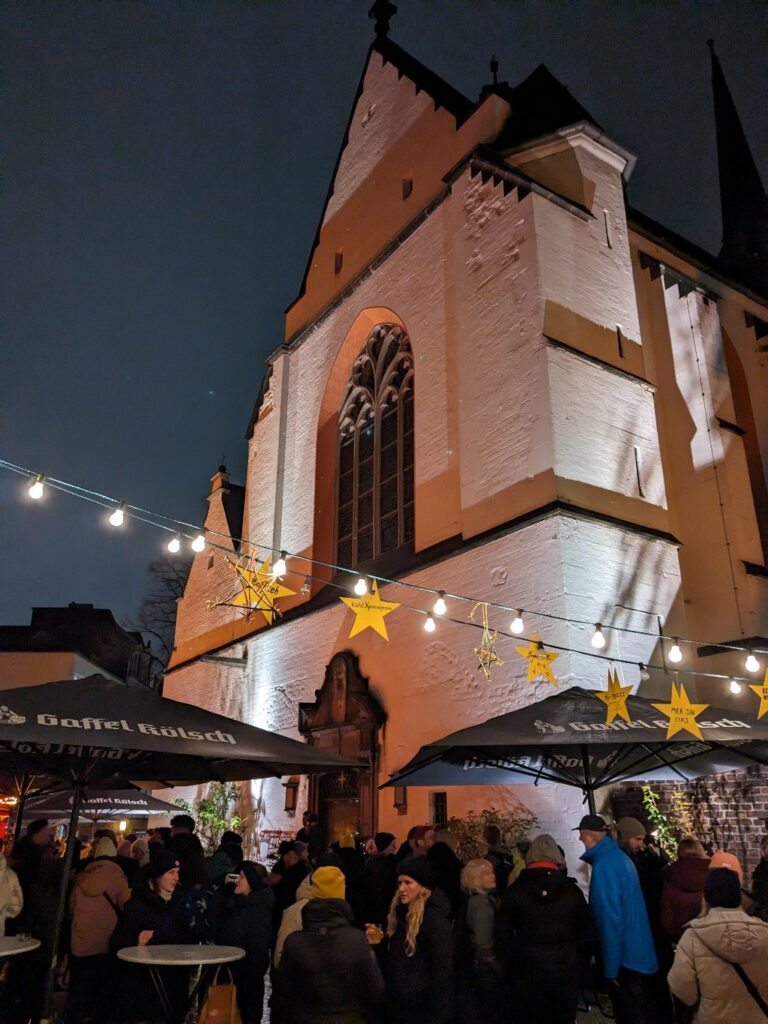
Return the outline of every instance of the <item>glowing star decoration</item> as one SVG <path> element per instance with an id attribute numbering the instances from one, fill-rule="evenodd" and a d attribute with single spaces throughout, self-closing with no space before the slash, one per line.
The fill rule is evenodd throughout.
<path id="1" fill-rule="evenodd" d="M 496 651 L 497 633 L 490 630 L 488 619 L 488 605 L 484 602 L 474 606 L 471 615 L 473 619 L 478 607 L 482 609 L 482 621 L 483 629 L 480 646 L 473 649 L 478 661 L 478 667 L 484 674 L 487 680 L 491 680 L 493 667 L 503 665 L 503 661 Z"/>
<path id="2" fill-rule="evenodd" d="M 531 632 L 528 647 L 516 647 L 516 651 L 528 661 L 528 671 L 527 682 L 532 682 L 541 677 L 550 682 L 557 687 L 558 683 L 551 667 L 552 662 L 559 657 L 559 653 L 547 651 L 544 646 L 540 636 L 537 632 Z"/>
<path id="3" fill-rule="evenodd" d="M 387 602 L 380 598 L 377 581 L 373 579 L 370 593 L 360 596 L 340 598 L 342 602 L 348 606 L 355 614 L 355 619 L 348 637 L 352 638 L 369 627 L 386 640 L 388 640 L 386 625 L 384 621 L 385 616 L 400 606 L 399 603 Z"/>
<path id="4" fill-rule="evenodd" d="M 594 695 L 606 705 L 606 724 L 610 725 L 617 716 L 623 719 L 626 723 L 630 724 L 630 718 L 626 703 L 627 698 L 631 692 L 632 685 L 622 686 L 616 672 L 609 669 L 607 687 L 607 691 L 597 691 Z"/>
<path id="5" fill-rule="evenodd" d="M 238 576 L 242 589 L 231 601 L 232 606 L 245 608 L 248 615 L 259 610 L 264 616 L 268 624 L 272 624 L 275 615 L 280 614 L 277 604 L 279 598 L 295 595 L 295 592 L 284 586 L 270 571 L 270 559 L 266 560 L 257 570 L 251 568 L 252 560 L 241 560 L 236 563 L 230 563 Z"/>
<path id="6" fill-rule="evenodd" d="M 670 703 L 666 704 L 655 704 L 651 705 L 668 717 L 669 721 L 666 738 L 670 739 L 681 730 L 686 730 L 701 741 L 703 739 L 700 728 L 696 721 L 697 716 L 709 707 L 709 704 L 691 704 L 683 684 L 679 683 L 679 691 L 676 685 L 672 682 L 672 693 Z"/>
<path id="7" fill-rule="evenodd" d="M 757 717 L 760 719 L 768 712 L 768 667 L 762 684 L 750 684 L 750 688 L 760 699 L 760 704 Z"/>

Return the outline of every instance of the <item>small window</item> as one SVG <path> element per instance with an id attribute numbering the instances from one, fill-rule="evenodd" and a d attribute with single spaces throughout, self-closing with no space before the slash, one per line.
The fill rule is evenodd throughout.
<path id="1" fill-rule="evenodd" d="M 404 178 L 402 181 L 402 197 L 404 201 L 409 198 L 413 191 L 413 178 Z"/>
<path id="2" fill-rule="evenodd" d="M 447 792 L 434 792 L 432 795 L 432 817 L 434 828 L 445 828 L 448 819 L 447 800 Z"/>
<path id="3" fill-rule="evenodd" d="M 407 788 L 396 786 L 394 789 L 394 806 L 398 813 L 399 814 L 403 815 L 407 813 Z"/>
<path id="4" fill-rule="evenodd" d="M 335 252 L 334 263 L 334 271 L 337 275 L 340 273 L 343 266 L 343 262 L 344 258 L 343 251 L 338 250 Z"/>
<path id="5" fill-rule="evenodd" d="M 214 554 L 210 554 L 208 559 L 207 568 L 209 569 L 213 568 L 214 564 Z"/>

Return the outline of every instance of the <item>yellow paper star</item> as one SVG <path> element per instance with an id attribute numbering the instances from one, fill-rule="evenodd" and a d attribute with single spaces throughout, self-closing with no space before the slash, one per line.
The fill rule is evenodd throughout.
<path id="1" fill-rule="evenodd" d="M 760 704 L 757 717 L 760 719 L 768 712 L 768 670 L 767 668 L 763 684 L 750 684 L 750 688 L 760 699 Z"/>
<path id="2" fill-rule="evenodd" d="M 231 563 L 241 582 L 242 590 L 232 601 L 232 605 L 244 607 L 248 612 L 261 611 L 270 626 L 276 613 L 278 615 L 277 600 L 282 597 L 293 596 L 295 592 L 284 586 L 270 571 L 271 560 L 267 559 L 257 571 L 249 568 L 247 562 Z"/>
<path id="3" fill-rule="evenodd" d="M 560 653 L 546 651 L 538 633 L 533 631 L 530 636 L 529 647 L 516 647 L 516 651 L 528 661 L 528 675 L 527 679 L 529 683 L 534 681 L 539 677 L 543 677 L 555 686 L 559 685 L 550 664 L 558 657 Z"/>
<path id="4" fill-rule="evenodd" d="M 355 621 L 349 634 L 350 639 L 367 628 L 371 628 L 388 641 L 388 636 L 384 618 L 389 613 L 399 607 L 399 603 L 387 602 L 380 598 L 377 581 L 373 579 L 371 592 L 361 597 L 344 597 L 340 599 L 355 613 Z"/>
<path id="5" fill-rule="evenodd" d="M 630 723 L 630 718 L 626 703 L 627 698 L 631 692 L 632 686 L 621 686 L 617 672 L 609 669 L 608 676 L 608 687 L 606 691 L 597 691 L 594 695 L 606 705 L 606 724 L 610 725 L 617 716 L 623 719 L 626 723 Z"/>
<path id="6" fill-rule="evenodd" d="M 672 693 L 670 703 L 666 704 L 652 704 L 655 708 L 668 717 L 669 721 L 666 738 L 670 739 L 679 731 L 686 730 L 699 739 L 703 739 L 700 728 L 696 721 L 697 716 L 709 707 L 709 704 L 691 704 L 683 684 L 679 684 L 679 692 L 674 682 L 672 684 Z"/>

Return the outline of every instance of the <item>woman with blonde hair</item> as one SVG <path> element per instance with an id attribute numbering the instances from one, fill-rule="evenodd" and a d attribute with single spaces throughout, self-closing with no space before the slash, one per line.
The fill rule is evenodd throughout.
<path id="1" fill-rule="evenodd" d="M 388 954 L 386 960 L 387 1001 L 392 1024 L 450 1024 L 453 1018 L 453 945 L 449 903 L 441 891 L 435 888 L 431 869 L 427 857 L 409 857 L 398 865 L 398 887 L 392 902 L 387 920 Z"/>
<path id="2" fill-rule="evenodd" d="M 475 858 L 466 864 L 461 873 L 461 884 L 464 900 L 459 910 L 454 928 L 455 937 L 455 964 L 457 972 L 457 1001 L 460 1006 L 459 1018 L 469 1024 L 483 1024 L 497 1019 L 501 1011 L 499 996 L 502 985 L 501 973 L 495 952 L 495 923 L 498 901 L 492 893 L 497 885 L 493 862 L 484 858 Z"/>

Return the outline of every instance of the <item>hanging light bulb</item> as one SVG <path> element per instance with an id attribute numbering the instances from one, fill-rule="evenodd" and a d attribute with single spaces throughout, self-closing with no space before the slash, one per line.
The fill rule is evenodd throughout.
<path id="1" fill-rule="evenodd" d="M 683 655 L 679 644 L 679 640 L 676 636 L 672 645 L 668 653 L 668 657 L 670 661 L 676 664 L 681 662 L 683 659 Z"/>
<path id="2" fill-rule="evenodd" d="M 169 552 L 174 554 L 179 552 L 181 547 L 181 539 L 177 533 L 167 544 L 167 549 Z"/>
<path id="3" fill-rule="evenodd" d="M 646 667 L 643 663 L 639 663 L 640 674 L 640 678 L 642 681 L 646 681 L 650 680 L 650 673 Z"/>
<path id="4" fill-rule="evenodd" d="M 436 628 L 436 624 L 432 614 L 428 613 L 424 624 L 424 628 L 426 632 L 431 633 L 435 632 Z"/>
<path id="5" fill-rule="evenodd" d="M 436 615 L 446 615 L 447 607 L 445 600 L 445 591 L 439 591 L 438 596 L 433 607 L 433 613 Z"/>
<path id="6" fill-rule="evenodd" d="M 30 485 L 28 493 L 31 498 L 35 500 L 38 500 L 43 497 L 44 491 L 44 485 L 45 477 L 41 474 L 37 474 Z"/>
<path id="7" fill-rule="evenodd" d="M 123 504 L 121 504 L 113 511 L 109 517 L 109 522 L 112 526 L 119 527 L 123 525 L 125 517 Z"/>
<path id="8" fill-rule="evenodd" d="M 354 586 L 354 593 L 359 596 L 363 596 L 368 593 L 368 585 L 367 580 L 363 577 L 359 577 Z"/>
<path id="9" fill-rule="evenodd" d="M 311 575 L 307 575 L 302 585 L 300 593 L 307 596 L 311 591 L 312 579 Z"/>
<path id="10" fill-rule="evenodd" d="M 594 628 L 594 632 L 591 639 L 591 645 L 597 649 L 603 649 L 606 644 L 606 639 L 600 623 L 597 623 Z"/>
<path id="11" fill-rule="evenodd" d="M 735 679 L 731 679 L 729 683 L 729 689 L 732 694 L 737 694 L 741 693 L 742 689 L 742 685 Z"/>
<path id="12" fill-rule="evenodd" d="M 192 550 L 196 552 L 202 552 L 205 548 L 205 538 L 203 533 L 198 533 L 195 537 L 191 544 Z"/>
<path id="13" fill-rule="evenodd" d="M 744 664 L 747 671 L 754 674 L 760 670 L 760 663 L 752 651 L 749 651 Z"/>
<path id="14" fill-rule="evenodd" d="M 273 565 L 271 574 L 277 577 L 283 576 L 287 572 L 286 553 L 285 551 L 281 551 L 278 558 Z"/>
<path id="15" fill-rule="evenodd" d="M 523 633 L 525 628 L 521 610 L 518 610 L 512 620 L 510 628 L 512 633 L 519 635 Z"/>

